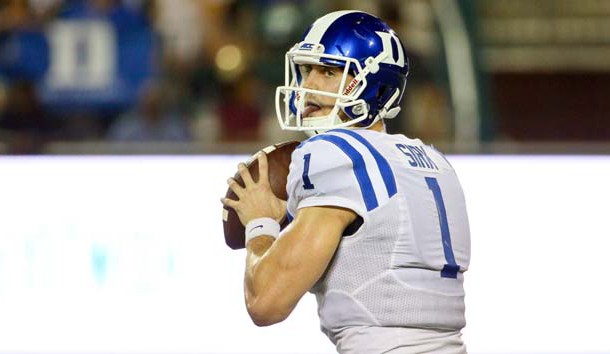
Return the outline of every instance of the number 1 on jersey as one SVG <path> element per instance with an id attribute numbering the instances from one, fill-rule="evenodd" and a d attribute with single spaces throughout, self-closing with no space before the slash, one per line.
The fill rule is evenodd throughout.
<path id="1" fill-rule="evenodd" d="M 447 263 L 444 266 L 441 272 L 441 277 L 448 278 L 456 278 L 460 267 L 456 263 L 452 247 L 445 206 L 439 184 L 436 178 L 430 177 L 426 177 L 425 179 L 429 189 L 432 191 L 435 201 L 437 207 L 444 253 L 445 259 Z"/>
<path id="2" fill-rule="evenodd" d="M 309 169 L 310 163 L 311 153 L 308 153 L 304 155 L 304 167 L 302 176 L 303 182 L 303 188 L 307 190 L 314 189 L 315 187 L 311 182 L 308 175 L 309 173 Z"/>

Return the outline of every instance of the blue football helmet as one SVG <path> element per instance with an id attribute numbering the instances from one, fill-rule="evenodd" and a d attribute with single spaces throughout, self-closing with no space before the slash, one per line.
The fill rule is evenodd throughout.
<path id="1" fill-rule="evenodd" d="M 368 127 L 381 119 L 388 119 L 396 117 L 400 110 L 400 102 L 403 95 L 409 69 L 406 51 L 395 32 L 384 22 L 375 16 L 359 11 L 336 11 L 328 14 L 316 20 L 305 33 L 301 41 L 293 46 L 286 54 L 285 77 L 285 84 L 276 89 L 276 112 L 281 128 L 285 130 L 305 131 L 310 136 L 331 129 L 343 127 Z M 303 77 L 299 65 L 316 65 L 340 67 L 344 68 L 341 83 L 337 92 L 326 92 L 302 87 Z M 331 97 L 336 101 L 330 114 L 320 117 L 303 117 L 306 103 L 305 96 L 314 94 Z"/>

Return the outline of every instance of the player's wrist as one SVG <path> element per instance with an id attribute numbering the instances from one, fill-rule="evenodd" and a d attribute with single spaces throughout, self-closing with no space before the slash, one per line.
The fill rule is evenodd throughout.
<path id="1" fill-rule="evenodd" d="M 275 239 L 279 238 L 280 229 L 280 225 L 275 219 L 267 217 L 262 217 L 251 220 L 247 223 L 245 229 L 245 243 L 246 248 L 250 240 L 263 235 L 269 236 Z"/>

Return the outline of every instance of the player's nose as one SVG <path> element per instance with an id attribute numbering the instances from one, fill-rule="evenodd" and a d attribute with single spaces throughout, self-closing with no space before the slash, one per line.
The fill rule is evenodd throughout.
<path id="1" fill-rule="evenodd" d="M 318 89 L 318 84 L 320 77 L 319 78 L 320 75 L 315 71 L 317 70 L 312 70 L 303 81 L 302 87 L 308 89 L 314 89 L 314 90 Z"/>

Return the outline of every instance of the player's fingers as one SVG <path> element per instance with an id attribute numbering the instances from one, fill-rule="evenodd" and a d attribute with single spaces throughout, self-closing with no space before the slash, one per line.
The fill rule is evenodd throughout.
<path id="1" fill-rule="evenodd" d="M 234 178 L 229 178 L 227 181 L 228 186 L 239 198 L 242 194 L 243 196 L 244 188 L 240 186 Z"/>
<path id="2" fill-rule="evenodd" d="M 244 163 L 240 163 L 238 166 L 238 171 L 246 187 L 254 183 L 252 178 L 248 169 Z"/>
<path id="3" fill-rule="evenodd" d="M 221 198 L 221 203 L 225 206 L 231 208 L 235 208 L 237 205 L 238 201 L 233 200 L 228 198 Z"/>
<path id="4" fill-rule="evenodd" d="M 268 183 L 269 179 L 268 178 L 268 161 L 266 153 L 262 152 L 261 152 L 258 157 L 259 177 L 259 181 L 263 181 L 267 183 Z"/>

